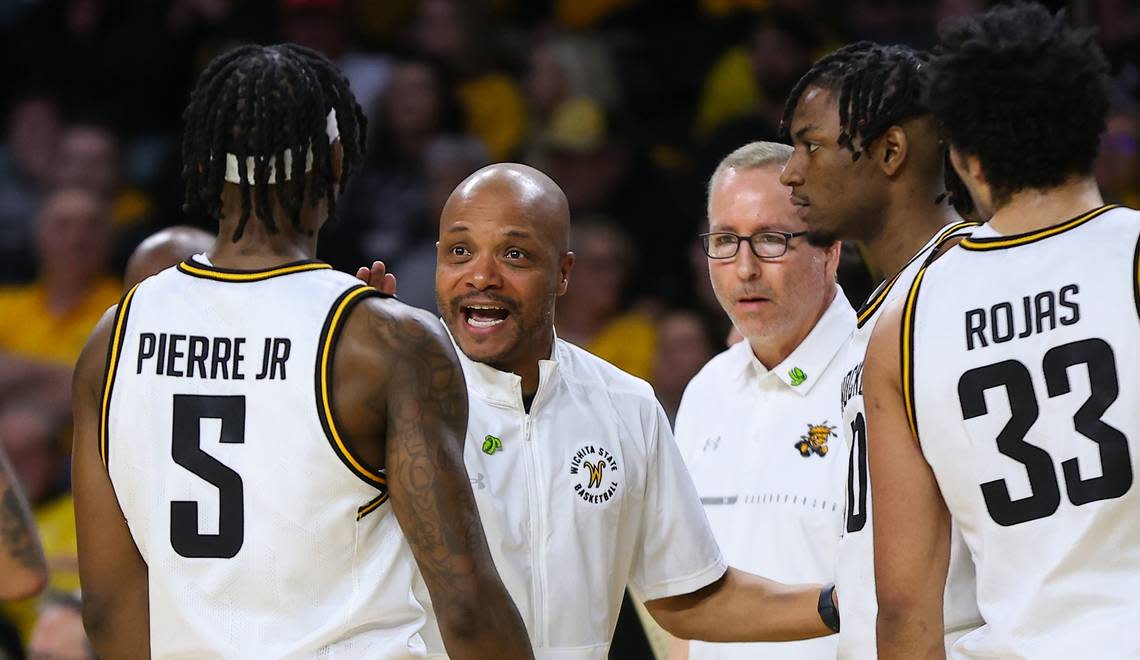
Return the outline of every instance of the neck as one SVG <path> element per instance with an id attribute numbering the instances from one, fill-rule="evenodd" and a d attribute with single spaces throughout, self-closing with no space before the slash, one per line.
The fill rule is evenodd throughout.
<path id="1" fill-rule="evenodd" d="M 553 349 L 554 334 L 552 326 L 546 331 L 545 338 L 528 356 L 517 361 L 512 365 L 497 366 L 491 365 L 500 370 L 514 373 L 521 378 L 521 390 L 524 397 L 533 396 L 537 391 L 540 381 L 540 361 L 552 357 Z"/>
<path id="2" fill-rule="evenodd" d="M 925 187 L 915 189 L 895 200 L 890 201 L 884 213 L 884 221 L 877 235 L 862 242 L 873 264 L 880 269 L 884 278 L 890 278 L 900 271 L 909 259 L 942 227 L 961 218 L 948 204 L 933 204 L 939 192 Z"/>
<path id="3" fill-rule="evenodd" d="M 789 355 L 803 342 L 819 322 L 835 298 L 837 287 L 833 285 L 817 312 L 804 327 L 800 328 L 796 334 L 783 337 L 767 337 L 747 338 L 753 353 L 760 363 L 770 371 L 786 360 Z"/>
<path id="4" fill-rule="evenodd" d="M 995 212 L 988 224 L 1000 234 L 1017 234 L 1036 231 L 1080 215 L 1105 203 L 1094 179 L 1090 176 L 1079 176 L 1053 188 L 1024 190 L 1012 195 L 1009 200 Z"/>
<path id="5" fill-rule="evenodd" d="M 297 229 L 283 213 L 277 213 L 275 220 L 278 232 L 272 233 L 253 208 L 245 225 L 242 237 L 236 242 L 232 240 L 241 215 L 240 197 L 235 189 L 231 195 L 223 195 L 223 214 L 219 226 L 219 234 L 208 256 L 215 266 L 247 270 L 263 269 L 290 262 L 315 258 L 317 245 L 316 214 L 323 214 L 326 205 L 322 202 L 315 207 L 309 207 L 307 200 L 301 216 L 301 229 Z M 277 208 L 276 204 L 271 198 L 271 206 Z"/>

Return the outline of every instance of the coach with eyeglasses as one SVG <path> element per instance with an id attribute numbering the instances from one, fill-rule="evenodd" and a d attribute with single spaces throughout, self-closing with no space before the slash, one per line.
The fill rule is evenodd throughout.
<path id="1" fill-rule="evenodd" d="M 709 181 L 708 204 L 709 231 L 701 236 L 716 297 L 744 339 L 711 360 L 688 385 L 677 413 L 675 434 L 718 542 L 730 564 L 789 583 L 832 582 L 838 540 L 842 532 L 849 452 L 839 428 L 843 372 L 834 359 L 855 330 L 855 314 L 836 281 L 841 246 L 836 240 L 810 233 L 777 177 L 793 151 L 790 146 L 756 141 L 736 150 L 721 162 Z M 676 641 L 671 657 L 682 657 L 686 646 L 690 658 L 835 659 L 835 636 L 795 642 L 732 644 Z M 836 630 L 840 626 L 829 587 L 820 596 L 820 612 Z"/>

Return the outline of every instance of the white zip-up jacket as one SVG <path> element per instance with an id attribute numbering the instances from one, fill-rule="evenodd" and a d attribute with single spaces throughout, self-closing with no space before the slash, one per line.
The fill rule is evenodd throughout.
<path id="1" fill-rule="evenodd" d="M 469 394 L 470 412 L 464 458 L 496 568 L 524 619 L 538 658 L 606 659 L 626 585 L 645 600 L 691 593 L 722 577 L 727 568 L 674 440 L 667 419 L 649 384 L 566 342 L 556 339 L 551 360 L 540 361 L 540 383 L 528 415 L 522 401 L 520 377 L 468 359 L 457 347 Z M 444 653 L 437 629 L 430 620 L 424 637 L 433 656 Z"/>

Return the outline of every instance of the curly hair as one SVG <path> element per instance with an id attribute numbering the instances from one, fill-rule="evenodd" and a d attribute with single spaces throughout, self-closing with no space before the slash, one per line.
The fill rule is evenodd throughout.
<path id="1" fill-rule="evenodd" d="M 1036 4 L 1019 2 L 994 8 L 985 14 L 946 23 L 939 29 L 941 42 L 930 65 L 931 71 L 926 103 L 952 146 L 962 153 L 977 156 L 999 206 L 1010 195 L 1024 189 L 1044 189 L 1057 186 L 1071 176 L 1090 173 L 1097 154 L 1100 134 L 1104 131 L 1108 106 L 1106 62 L 1090 30 L 1070 27 L 1064 10 L 1055 14 Z"/>
<path id="2" fill-rule="evenodd" d="M 285 150 L 301 155 L 312 149 L 313 167 L 308 176 L 283 177 L 274 186 L 278 203 L 297 229 L 305 199 L 315 206 L 323 197 L 327 202 L 330 216 L 335 210 L 336 184 L 343 188 L 363 157 L 367 122 L 342 73 L 326 58 L 315 51 L 292 44 L 239 47 L 213 60 L 199 77 L 183 116 L 185 123 L 182 151 L 186 198 L 183 210 L 189 214 L 201 213 L 218 222 L 222 214 L 222 191 L 225 184 L 226 154 L 234 154 L 242 165 L 251 156 L 254 163 L 252 175 L 256 182 L 267 182 L 271 162 L 285 163 Z M 239 241 L 254 207 L 259 218 L 273 234 L 279 231 L 270 203 L 269 185 L 251 185 L 244 174 L 240 183 L 242 213 L 232 239 Z M 338 180 L 326 131 L 326 116 L 335 109 L 342 150 L 341 172 Z"/>

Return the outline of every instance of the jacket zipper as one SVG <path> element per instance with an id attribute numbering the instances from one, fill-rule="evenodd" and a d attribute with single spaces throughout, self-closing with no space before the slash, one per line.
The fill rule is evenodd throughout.
<path id="1" fill-rule="evenodd" d="M 542 541 L 544 530 L 544 515 L 541 499 L 541 481 L 537 461 L 535 444 L 532 440 L 533 423 L 531 414 L 524 414 L 524 444 L 527 455 L 526 463 L 530 482 L 529 487 L 529 495 L 531 523 L 531 559 L 533 572 L 534 624 L 535 639 L 532 640 L 536 648 L 543 648 L 546 642 L 545 619 L 545 590 L 545 565 Z"/>

